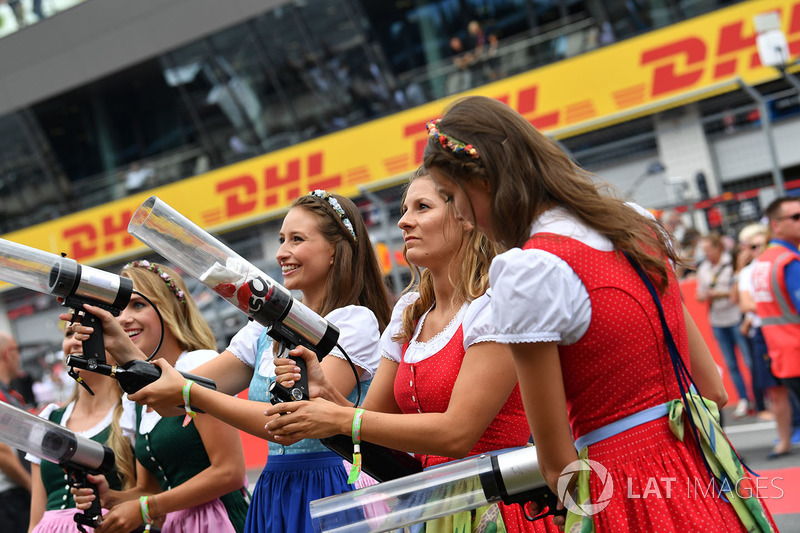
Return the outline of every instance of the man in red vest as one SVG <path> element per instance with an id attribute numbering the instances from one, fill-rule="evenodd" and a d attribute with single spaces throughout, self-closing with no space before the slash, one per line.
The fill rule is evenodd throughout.
<path id="1" fill-rule="evenodd" d="M 774 376 L 800 400 L 800 250 L 800 197 L 783 197 L 772 202 L 765 211 L 769 221 L 771 236 L 768 248 L 756 261 L 752 274 L 752 295 L 756 305 L 756 312 L 762 319 L 762 329 L 771 359 L 771 370 Z"/>

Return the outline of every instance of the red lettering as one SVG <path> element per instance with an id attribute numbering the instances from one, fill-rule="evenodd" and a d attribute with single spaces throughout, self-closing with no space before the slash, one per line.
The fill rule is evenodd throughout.
<path id="1" fill-rule="evenodd" d="M 743 21 L 739 21 L 734 23 L 723 26 L 720 31 L 717 54 L 719 57 L 723 56 L 733 54 L 743 50 L 756 48 L 756 36 L 755 32 L 748 35 L 743 35 Z M 729 59 L 720 59 L 716 65 L 714 71 L 714 78 L 728 77 L 734 75 L 737 71 L 737 66 L 738 58 L 734 57 Z M 757 50 L 752 53 L 748 66 L 752 67 L 759 66 L 759 62 Z"/>
<path id="2" fill-rule="evenodd" d="M 232 217 L 247 213 L 253 210 L 257 207 L 257 197 L 256 199 L 257 185 L 255 179 L 251 176 L 245 175 L 218 183 L 216 189 L 218 193 L 232 192 L 225 195 L 225 217 Z"/>
<path id="3" fill-rule="evenodd" d="M 79 262 L 93 256 L 98 252 L 97 239 L 97 230 L 90 224 L 86 223 L 70 228 L 65 229 L 62 234 L 63 238 L 70 241 L 67 256 Z"/>
<path id="4" fill-rule="evenodd" d="M 266 168 L 264 181 L 267 194 L 265 198 L 265 207 L 274 207 L 278 205 L 279 195 L 279 190 L 290 185 L 297 184 L 300 180 L 300 159 L 294 159 L 289 161 L 287 165 L 286 174 L 282 176 L 278 175 L 279 170 L 277 165 Z M 299 185 L 286 189 L 286 200 L 290 201 L 296 198 L 300 195 Z"/>
<path id="5" fill-rule="evenodd" d="M 800 53 L 800 1 L 792 6 L 792 12 L 790 20 L 790 25 L 788 30 L 790 54 L 793 56 Z M 798 38 L 792 40 L 791 36 L 797 35 Z"/>
<path id="6" fill-rule="evenodd" d="M 122 235 L 122 249 L 131 247 L 134 242 L 133 236 L 127 232 L 127 227 L 130 221 L 132 214 L 129 209 L 120 213 L 119 223 L 115 225 L 114 217 L 110 216 L 103 218 L 103 233 L 105 242 L 104 245 L 104 251 L 108 253 L 114 251 L 117 245 L 116 240 L 112 237 Z"/>
<path id="7" fill-rule="evenodd" d="M 519 91 L 518 96 L 518 109 L 519 113 L 526 117 L 531 124 L 538 129 L 545 129 L 557 125 L 559 120 L 559 111 L 552 111 L 532 117 L 525 116 L 537 112 L 538 102 L 538 86 L 533 86 Z"/>
<path id="8" fill-rule="evenodd" d="M 706 57 L 706 45 L 699 37 L 690 37 L 685 39 L 643 52 L 641 59 L 641 66 L 666 58 L 675 56 L 684 58 L 687 66 L 700 64 L 699 66 L 681 73 L 676 72 L 676 61 L 656 67 L 653 74 L 653 83 L 651 93 L 653 97 L 692 86 L 699 81 L 703 73 L 703 63 Z"/>
<path id="9" fill-rule="evenodd" d="M 424 135 L 426 132 L 426 127 L 427 121 L 422 122 L 416 122 L 408 124 L 404 127 L 403 134 L 404 137 L 420 137 L 414 141 L 413 150 L 413 162 L 418 165 L 422 163 L 424 155 L 424 151 L 428 141 L 428 136 Z"/>
<path id="10" fill-rule="evenodd" d="M 317 152 L 308 156 L 308 187 L 310 190 L 321 189 L 332 189 L 338 187 L 342 184 L 342 175 L 338 174 L 327 176 L 323 176 L 323 152 Z"/>

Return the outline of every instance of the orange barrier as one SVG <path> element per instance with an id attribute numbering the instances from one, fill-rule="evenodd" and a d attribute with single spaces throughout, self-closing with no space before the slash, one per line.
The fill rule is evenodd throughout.
<path id="1" fill-rule="evenodd" d="M 268 442 L 265 440 L 240 430 L 240 434 L 244 452 L 246 466 L 247 470 L 260 469 L 266 464 L 268 453 Z M 246 389 L 236 396 L 247 399 L 248 389 Z M 264 406 L 265 410 L 269 404 L 265 402 Z M 267 421 L 266 416 L 264 418 L 264 425 Z"/>
<path id="2" fill-rule="evenodd" d="M 732 405 L 740 399 L 730 378 L 721 353 L 713 334 L 708 318 L 708 310 L 706 302 L 698 302 L 695 297 L 697 283 L 696 279 L 688 279 L 680 282 L 680 286 L 685 306 L 696 323 L 712 354 L 716 363 L 722 374 L 723 382 L 729 397 L 728 405 Z M 749 389 L 751 381 L 749 370 L 737 348 L 737 355 L 739 362 L 739 368 L 746 385 Z"/>

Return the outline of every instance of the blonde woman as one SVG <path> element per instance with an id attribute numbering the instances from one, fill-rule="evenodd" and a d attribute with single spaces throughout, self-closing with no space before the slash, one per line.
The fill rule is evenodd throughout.
<path id="1" fill-rule="evenodd" d="M 163 521 L 162 532 L 202 533 L 207 531 L 222 532 L 242 532 L 247 509 L 244 456 L 238 430 L 210 416 L 198 414 L 190 424 L 184 426 L 184 416 L 162 417 L 156 412 L 126 400 L 122 425 L 135 440 L 135 452 L 141 475 L 155 481 L 156 490 L 145 490 L 142 486 L 126 491 L 104 490 L 100 495 L 102 506 L 110 509 L 98 531 L 130 531 L 142 524 L 146 515 L 156 523 Z M 158 309 L 164 321 L 164 338 L 157 355 L 178 369 L 188 372 L 217 356 L 213 334 L 201 315 L 184 282 L 175 271 L 163 265 L 142 260 L 129 263 L 120 274 L 131 279 L 135 290 L 148 297 Z M 116 320 L 136 348 L 146 354 L 153 354 L 162 332 L 161 322 L 152 304 L 136 293 Z M 87 506 L 94 497 L 83 490 L 80 504 Z"/>

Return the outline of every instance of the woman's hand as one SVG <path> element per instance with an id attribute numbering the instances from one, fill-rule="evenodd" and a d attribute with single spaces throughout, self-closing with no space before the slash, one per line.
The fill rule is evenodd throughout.
<path id="1" fill-rule="evenodd" d="M 323 392 L 326 385 L 326 377 L 315 353 L 305 347 L 299 346 L 289 351 L 289 355 L 296 358 L 302 358 L 306 365 L 309 390 L 309 396 L 312 398 L 324 396 Z M 296 365 L 296 361 L 288 357 L 275 357 L 274 361 L 276 377 L 276 381 L 287 388 L 291 388 L 297 381 L 301 379 L 300 368 Z"/>
<path id="2" fill-rule="evenodd" d="M 76 504 L 76 508 L 83 511 L 88 510 L 96 497 L 94 491 L 91 487 L 80 488 L 72 487 L 70 491 Z M 104 475 L 95 475 L 87 474 L 87 480 L 95 486 L 97 490 L 100 499 L 101 507 L 108 508 L 108 503 L 109 485 Z"/>
<path id="3" fill-rule="evenodd" d="M 122 502 L 115 506 L 104 515 L 102 524 L 94 530 L 97 533 L 132 532 L 143 523 L 139 500 L 139 498 Z"/>
<path id="4" fill-rule="evenodd" d="M 98 307 L 85 304 L 84 309 L 99 319 L 103 330 L 103 339 L 105 348 L 114 358 L 119 365 L 123 365 L 128 362 L 137 359 L 144 360 L 148 357 L 136 347 L 113 315 L 107 311 Z M 94 331 L 92 327 L 84 326 L 77 322 L 72 322 L 75 318 L 72 313 L 63 313 L 58 316 L 62 320 L 71 324 L 77 340 L 86 341 Z"/>
<path id="5" fill-rule="evenodd" d="M 354 412 L 353 408 L 340 406 L 320 398 L 315 398 L 310 401 L 304 401 L 284 402 L 268 407 L 264 413 L 269 417 L 275 417 L 265 425 L 270 434 L 270 439 L 277 443 L 286 444 L 290 439 L 295 441 L 308 438 L 323 438 L 338 434 L 350 434 Z"/>
<path id="6" fill-rule="evenodd" d="M 183 405 L 183 388 L 187 380 L 164 359 L 157 359 L 153 363 L 161 369 L 161 376 L 154 382 L 133 394 L 129 394 L 128 398 L 136 403 L 149 406 L 164 416 L 175 416 L 176 408 Z M 196 383 L 193 387 L 201 387 Z"/>

